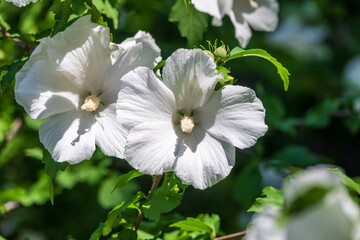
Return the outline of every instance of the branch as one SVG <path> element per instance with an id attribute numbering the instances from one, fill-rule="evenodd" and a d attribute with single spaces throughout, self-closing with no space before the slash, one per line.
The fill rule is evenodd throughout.
<path id="1" fill-rule="evenodd" d="M 245 231 L 241 232 L 240 232 L 227 235 L 220 237 L 215 238 L 214 240 L 223 240 L 234 239 L 239 238 L 246 235 L 248 233 Z"/>
<path id="2" fill-rule="evenodd" d="M 4 204 L 5 210 L 7 212 L 9 212 L 21 206 L 21 204 L 19 202 L 11 201 L 9 202 L 8 202 Z"/>
<path id="3" fill-rule="evenodd" d="M 11 141 L 20 129 L 23 124 L 23 118 L 21 117 L 17 118 L 16 118 L 10 130 L 6 135 L 4 140 L 0 145 L 0 153 L 2 149 L 5 148 L 6 144 Z"/>
<path id="4" fill-rule="evenodd" d="M 149 201 L 151 197 L 152 193 L 154 190 L 158 185 L 162 177 L 162 175 L 160 175 L 156 176 L 153 180 L 153 183 L 151 188 L 148 194 L 146 202 L 147 201 Z M 136 224 L 134 228 L 134 231 L 137 231 L 140 225 L 140 224 L 144 217 L 144 212 L 142 211 L 137 220 Z"/>
<path id="5" fill-rule="evenodd" d="M 20 39 L 12 37 L 11 38 L 11 34 L 1 27 L 0 26 L 0 31 L 3 35 L 4 36 L 8 38 L 12 41 L 17 45 L 24 49 L 26 51 L 30 53 L 35 49 L 33 47 L 28 45 L 20 40 Z"/>

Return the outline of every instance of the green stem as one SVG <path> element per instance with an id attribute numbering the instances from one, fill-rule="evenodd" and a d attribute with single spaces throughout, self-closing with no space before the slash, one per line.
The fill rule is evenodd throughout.
<path id="1" fill-rule="evenodd" d="M 162 177 L 162 175 L 158 175 L 153 178 L 153 183 L 151 188 L 148 194 L 146 202 L 147 201 L 149 201 L 151 197 L 152 193 L 154 190 L 158 185 Z M 138 218 L 136 224 L 134 228 L 134 231 L 137 231 L 144 217 L 144 213 L 142 210 L 141 213 Z"/>

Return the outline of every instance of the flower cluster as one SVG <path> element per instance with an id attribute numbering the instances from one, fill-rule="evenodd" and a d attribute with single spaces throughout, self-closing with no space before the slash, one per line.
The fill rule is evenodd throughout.
<path id="1" fill-rule="evenodd" d="M 120 89 L 120 78 L 135 67 L 142 66 L 153 68 L 160 59 L 160 50 L 150 35 L 140 31 L 132 38 L 126 40 L 118 45 L 110 42 L 109 29 L 105 27 L 92 23 L 89 15 L 79 19 L 64 31 L 51 38 L 42 38 L 40 43 L 24 66 L 16 75 L 15 96 L 18 103 L 23 106 L 28 114 L 35 119 L 47 118 L 40 128 L 40 140 L 52 155 L 55 161 L 77 163 L 92 156 L 96 145 L 107 155 L 123 158 L 127 131 L 118 121 L 116 114 L 116 108 L 117 96 Z"/>
<path id="2" fill-rule="evenodd" d="M 252 34 L 250 27 L 258 31 L 274 31 L 278 23 L 278 16 L 279 6 L 277 0 L 191 0 L 197 10 L 207 13 L 213 17 L 213 22 L 211 23 L 215 26 L 222 26 L 222 18 L 226 15 L 228 15 L 235 28 L 235 35 L 238 40 L 240 45 L 245 48 L 251 38 Z"/>
<path id="3" fill-rule="evenodd" d="M 97 146 L 107 155 L 125 159 L 135 168 L 143 173 L 158 175 L 172 170 L 185 183 L 201 189 L 211 186 L 227 176 L 235 163 L 235 147 L 242 149 L 254 145 L 257 139 L 265 134 L 267 127 L 264 122 L 265 110 L 261 102 L 250 88 L 238 86 L 227 86 L 215 92 L 216 83 L 224 76 L 216 72 L 216 65 L 211 57 L 199 49 L 195 50 L 179 49 L 167 59 L 162 75 L 162 81 L 152 70 L 160 60 L 160 50 L 150 35 L 140 31 L 132 38 L 126 40 L 120 44 L 111 43 L 108 28 L 92 23 L 89 15 L 79 19 L 64 31 L 51 38 L 42 39 L 28 61 L 16 76 L 15 94 L 17 102 L 22 105 L 30 116 L 36 119 L 47 118 L 40 128 L 40 140 L 56 161 L 74 164 L 90 158 Z"/>

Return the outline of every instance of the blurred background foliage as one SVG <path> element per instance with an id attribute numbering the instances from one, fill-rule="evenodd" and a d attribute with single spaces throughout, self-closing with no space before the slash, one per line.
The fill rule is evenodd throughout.
<path id="1" fill-rule="evenodd" d="M 350 177 L 360 176 L 360 133 L 360 94 L 360 27 L 359 2 L 355 0 L 342 1 L 338 0 L 280 0 L 280 21 L 277 29 L 274 33 L 254 32 L 248 48 L 263 48 L 280 61 L 291 73 L 289 90 L 285 92 L 273 66 L 260 58 L 237 59 L 229 64 L 237 83 L 254 89 L 266 108 L 266 122 L 270 129 L 253 148 L 238 151 L 236 164 L 229 177 L 207 190 L 199 190 L 189 187 L 180 206 L 172 213 L 166 215 L 158 222 L 144 222 L 144 228 L 154 235 L 161 229 L 166 232 L 165 226 L 188 217 L 195 217 L 202 213 L 217 214 L 221 220 L 220 230 L 229 233 L 244 230 L 251 217 L 246 211 L 267 185 L 281 188 L 285 177 L 297 169 L 320 163 L 341 166 Z M 49 179 L 42 164 L 43 147 L 39 140 L 38 131 L 41 121 L 31 119 L 16 102 L 14 96 L 14 82 L 8 73 L 15 73 L 21 65 L 21 59 L 29 55 L 28 49 L 21 48 L 8 38 L 0 34 L 0 75 L 2 88 L 0 106 L 0 235 L 8 239 L 88 239 L 101 221 L 105 221 L 108 211 L 140 190 L 146 193 L 151 185 L 151 176 L 142 176 L 111 193 L 119 176 L 132 168 L 123 160 L 106 157 L 98 150 L 92 159 L 67 168 L 56 175 L 54 179 L 55 206 L 49 202 Z M 119 43 L 126 38 L 132 36 L 140 29 L 151 33 L 162 50 L 163 60 L 178 48 L 207 45 L 206 40 L 221 40 L 232 48 L 238 45 L 231 22 L 226 16 L 223 27 L 211 26 L 211 18 L 207 16 L 207 28 L 201 41 L 189 43 L 180 34 L 175 20 L 169 21 L 169 15 L 175 0 L 93 0 L 111 29 L 113 42 Z M 0 26 L 14 37 L 18 38 L 32 48 L 36 46 L 35 40 L 50 35 L 55 23 L 53 4 L 63 4 L 70 0 L 40 0 L 34 4 L 19 8 L 10 3 L 0 0 Z M 72 12 L 68 12 L 70 21 L 85 12 L 87 7 L 79 1 L 72 1 Z M 5 206 L 14 210 L 4 212 Z"/>

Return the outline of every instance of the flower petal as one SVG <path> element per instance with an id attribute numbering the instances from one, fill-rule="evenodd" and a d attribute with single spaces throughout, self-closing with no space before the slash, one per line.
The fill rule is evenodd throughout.
<path id="1" fill-rule="evenodd" d="M 111 104 L 99 113 L 100 115 L 95 117 L 96 119 L 97 130 L 96 133 L 96 145 L 99 146 L 104 154 L 110 156 L 114 156 L 120 158 L 124 158 L 124 150 L 126 142 L 126 137 L 129 131 L 119 123 L 119 119 L 117 119 L 116 110 L 116 104 Z"/>
<path id="2" fill-rule="evenodd" d="M 235 12 L 235 15 L 242 14 L 243 17 L 250 25 L 254 30 L 263 31 L 273 31 L 277 27 L 278 21 L 279 4 L 278 4 L 277 0 L 254 0 L 260 6 L 257 8 L 252 8 L 249 1 L 234 1 L 233 11 Z"/>
<path id="3" fill-rule="evenodd" d="M 68 112 L 51 116 L 41 125 L 39 130 L 40 140 L 48 151 L 50 152 L 54 160 L 60 162 L 68 162 L 71 164 L 76 164 L 86 159 L 90 159 L 95 149 L 95 132 L 93 128 L 96 119 L 93 117 L 93 113 L 82 111 L 73 110 Z"/>
<path id="4" fill-rule="evenodd" d="M 180 110 L 184 114 L 190 115 L 192 110 L 201 106 L 208 100 L 212 93 L 219 78 L 222 78 L 222 75 L 219 75 L 216 70 L 216 65 L 210 56 L 199 49 L 193 50 L 179 49 L 172 54 L 166 61 L 163 71 L 163 81 L 166 86 L 172 90 L 175 96 L 177 105 Z"/>
<path id="5" fill-rule="evenodd" d="M 121 122 L 130 128 L 138 124 L 145 122 L 150 122 L 165 121 L 172 122 L 173 115 L 176 110 L 174 95 L 155 75 L 152 70 L 145 67 L 139 67 L 125 75 L 122 79 L 121 89 L 117 104 L 118 109 L 117 114 Z"/>
<path id="6" fill-rule="evenodd" d="M 105 90 L 102 95 L 106 104 L 116 103 L 118 93 L 120 89 L 120 79 L 127 73 L 137 67 L 147 67 L 153 69 L 156 65 L 161 59 L 161 53 L 160 48 L 156 45 L 155 41 L 150 34 L 140 31 L 132 38 L 129 38 L 117 46 L 115 51 L 112 52 L 112 57 L 113 61 L 117 59 L 107 74 L 103 89 Z"/>
<path id="7" fill-rule="evenodd" d="M 195 126 L 194 130 L 189 134 L 182 134 L 183 138 L 181 144 L 178 143 L 180 149 L 175 163 L 174 170 L 175 174 L 186 184 L 192 185 L 196 188 L 200 189 L 204 189 L 213 185 L 225 178 L 230 172 L 235 163 L 235 149 L 231 144 L 214 138 L 207 133 L 199 126 Z"/>
<path id="8" fill-rule="evenodd" d="M 175 160 L 176 150 L 177 136 L 170 121 L 162 122 L 146 122 L 138 125 L 131 129 L 127 139 L 127 143 L 125 152 L 126 158 L 129 164 L 143 173 L 153 175 L 160 175 L 164 172 L 171 171 L 173 170 L 173 164 Z"/>
<path id="9" fill-rule="evenodd" d="M 224 15 L 230 11 L 233 4 L 233 0 L 192 0 L 192 2 L 197 10 L 204 12 L 218 19 L 221 19 Z"/>
<path id="10" fill-rule="evenodd" d="M 44 38 L 40 40 L 41 44 L 46 45 L 50 61 L 55 67 L 57 71 L 63 73 L 65 77 L 75 82 L 82 88 L 88 91 L 92 94 L 100 94 L 101 92 L 106 73 L 111 66 L 110 50 L 109 49 L 110 42 L 109 29 L 91 22 L 91 15 L 86 15 L 76 21 L 63 32 L 58 33 L 52 38 Z"/>
<path id="11" fill-rule="evenodd" d="M 44 53 L 40 45 L 35 51 L 31 57 L 20 71 L 16 74 L 15 95 L 16 101 L 23 106 L 25 110 L 32 118 L 39 119 L 78 108 L 81 92 L 73 82 L 66 79 L 49 64 L 47 60 L 42 59 Z"/>
<path id="12" fill-rule="evenodd" d="M 239 42 L 240 46 L 243 48 L 245 48 L 250 40 L 252 35 L 252 34 L 251 30 L 248 24 L 244 19 L 241 13 L 242 12 L 236 12 L 232 11 L 229 15 L 230 19 L 232 22 L 234 26 L 235 30 L 235 36 Z"/>
<path id="13" fill-rule="evenodd" d="M 265 110 L 260 100 L 255 95 L 254 91 L 248 88 L 239 86 L 226 86 L 221 91 L 217 91 L 203 107 L 194 112 L 194 120 L 200 124 L 206 131 L 214 137 L 230 143 L 241 149 L 254 145 L 257 139 L 265 134 L 267 130 L 267 127 L 264 122 L 265 114 Z"/>
<path id="14" fill-rule="evenodd" d="M 265 208 L 263 213 L 257 213 L 253 215 L 252 221 L 252 225 L 245 236 L 245 240 L 283 240 L 287 239 L 286 234 L 286 229 L 278 223 L 278 218 L 282 217 L 281 216 L 281 212 L 278 210 L 270 206 Z"/>

